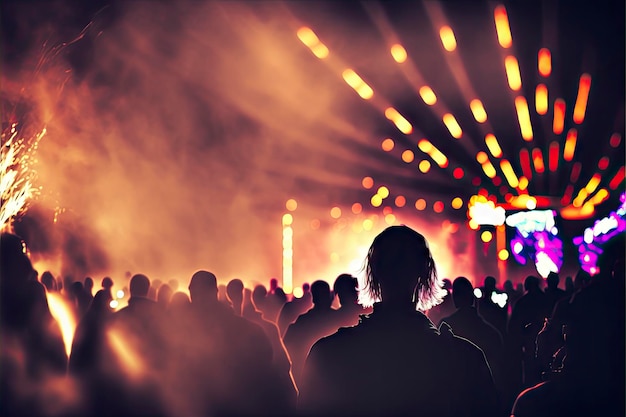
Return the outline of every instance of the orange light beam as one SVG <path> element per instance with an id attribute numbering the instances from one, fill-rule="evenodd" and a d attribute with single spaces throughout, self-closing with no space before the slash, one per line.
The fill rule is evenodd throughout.
<path id="1" fill-rule="evenodd" d="M 473 99 L 470 103 L 470 108 L 475 119 L 478 123 L 484 123 L 487 119 L 487 115 L 482 102 L 478 99 Z"/>
<path id="2" fill-rule="evenodd" d="M 399 44 L 395 44 L 390 47 L 390 52 L 394 60 L 398 63 L 404 63 L 408 57 L 406 49 L 401 45 Z"/>
<path id="3" fill-rule="evenodd" d="M 419 93 L 423 101 L 428 105 L 433 105 L 437 102 L 437 98 L 433 90 L 428 86 L 423 86 L 419 89 Z"/>
<path id="4" fill-rule="evenodd" d="M 502 151 L 497 139 L 493 134 L 490 133 L 485 136 L 485 142 L 491 154 L 496 158 L 500 158 L 502 155 Z"/>
<path id="5" fill-rule="evenodd" d="M 457 44 L 454 33 L 450 27 L 446 25 L 441 27 L 439 32 L 443 47 L 446 51 L 451 52 L 456 49 Z"/>
<path id="6" fill-rule="evenodd" d="M 563 196 L 561 200 L 561 204 L 564 206 L 568 205 L 570 203 L 572 195 L 574 190 L 574 186 L 572 184 L 568 184 L 568 185 L 565 190 Z"/>
<path id="7" fill-rule="evenodd" d="M 585 73 L 580 76 L 578 93 L 574 109 L 573 117 L 573 121 L 577 124 L 581 124 L 583 121 L 585 116 L 587 105 L 591 82 L 591 75 Z"/>
<path id="8" fill-rule="evenodd" d="M 538 84 L 536 88 L 535 95 L 535 104 L 536 112 L 540 115 L 546 115 L 548 108 L 548 92 L 546 84 Z"/>
<path id="9" fill-rule="evenodd" d="M 579 175 L 580 175 L 582 166 L 580 162 L 577 162 L 573 164 L 572 169 L 570 175 L 570 181 L 573 185 L 574 184 L 578 181 Z"/>
<path id="10" fill-rule="evenodd" d="M 598 189 L 597 193 L 590 198 L 589 202 L 595 206 L 600 204 L 608 199 L 609 195 L 609 193 L 607 189 L 603 188 L 599 190 Z"/>
<path id="11" fill-rule="evenodd" d="M 530 154 L 528 150 L 529 149 L 523 148 L 520 151 L 520 163 L 522 170 L 524 176 L 530 180 L 531 178 L 532 180 L 532 172 L 530 162 Z"/>
<path id="12" fill-rule="evenodd" d="M 543 158 L 543 154 L 539 148 L 534 148 L 532 151 L 532 157 L 534 166 L 537 173 L 542 173 L 546 170 L 545 169 Z"/>
<path id="13" fill-rule="evenodd" d="M 589 194 L 586 188 L 582 188 L 578 193 L 575 199 L 573 200 L 572 205 L 575 207 L 581 207 L 588 196 Z"/>
<path id="14" fill-rule="evenodd" d="M 505 58 L 505 67 L 508 83 L 511 90 L 515 91 L 519 91 L 522 85 L 520 71 L 518 61 L 514 56 L 510 55 Z"/>
<path id="15" fill-rule="evenodd" d="M 488 161 L 483 163 L 482 162 L 481 166 L 486 176 L 492 179 L 496 176 L 497 173 L 495 168 L 491 162 L 489 161 Z"/>
<path id="16" fill-rule="evenodd" d="M 423 152 L 427 154 L 442 168 L 448 167 L 448 161 L 447 157 L 430 142 L 426 139 L 421 139 L 418 143 L 418 148 Z"/>
<path id="17" fill-rule="evenodd" d="M 412 125 L 408 121 L 408 120 L 401 115 L 394 107 L 390 107 L 385 110 L 385 114 L 386 118 L 393 122 L 399 130 L 403 133 L 408 135 L 408 134 L 412 133 L 413 129 Z"/>
<path id="18" fill-rule="evenodd" d="M 496 28 L 497 35 L 499 44 L 504 48 L 510 48 L 512 45 L 512 40 L 507 12 L 505 7 L 502 5 L 498 5 L 494 10 L 494 17 Z"/>
<path id="19" fill-rule="evenodd" d="M 343 71 L 342 76 L 345 82 L 359 94 L 362 98 L 367 100 L 372 98 L 374 93 L 371 87 L 353 70 L 349 68 Z"/>
<path id="20" fill-rule="evenodd" d="M 297 36 L 301 41 L 304 44 L 312 51 L 314 55 L 320 59 L 324 59 L 329 56 L 329 51 L 327 47 L 322 43 L 314 32 L 308 27 L 301 27 L 297 32 Z"/>
<path id="21" fill-rule="evenodd" d="M 563 156 L 564 160 L 569 162 L 573 159 L 577 141 L 577 129 L 571 128 L 568 132 L 566 138 L 565 145 L 563 151 Z"/>
<path id="22" fill-rule="evenodd" d="M 519 184 L 519 180 L 513 170 L 511 163 L 506 159 L 502 159 L 500 162 L 500 167 L 506 178 L 511 188 L 517 188 Z"/>
<path id="23" fill-rule="evenodd" d="M 551 70 L 551 55 L 550 50 L 546 48 L 541 48 L 538 53 L 538 69 L 541 76 L 546 77 L 550 76 Z"/>
<path id="24" fill-rule="evenodd" d="M 609 184 L 609 187 L 613 190 L 614 190 L 621 184 L 624 179 L 625 175 L 625 167 L 623 166 L 621 167 L 620 167 L 616 174 L 611 180 Z"/>
<path id="25" fill-rule="evenodd" d="M 549 170 L 553 172 L 557 170 L 558 166 L 559 156 L 559 143 L 555 141 L 554 141 L 550 143 L 549 148 Z"/>
<path id="26" fill-rule="evenodd" d="M 565 101 L 560 98 L 555 100 L 554 108 L 553 127 L 553 133 L 557 135 L 561 134 L 564 128 L 565 108 Z"/>
<path id="27" fill-rule="evenodd" d="M 448 113 L 447 113 L 443 115 L 443 121 L 452 136 L 457 139 L 461 138 L 462 134 L 462 130 L 458 123 L 456 119 L 452 114 Z"/>
<path id="28" fill-rule="evenodd" d="M 520 128 L 521 134 L 524 140 L 531 141 L 533 138 L 532 124 L 531 124 L 529 111 L 526 99 L 522 96 L 517 96 L 515 99 L 515 105 L 518 117 Z"/>

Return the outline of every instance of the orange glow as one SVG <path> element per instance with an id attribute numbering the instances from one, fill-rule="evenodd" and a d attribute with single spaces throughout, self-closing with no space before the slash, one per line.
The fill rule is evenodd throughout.
<path id="1" fill-rule="evenodd" d="M 422 160 L 419 164 L 418 166 L 420 171 L 423 173 L 428 173 L 431 167 L 431 163 L 427 160 Z"/>
<path id="2" fill-rule="evenodd" d="M 368 231 L 372 230 L 374 224 L 373 220 L 369 219 L 365 219 L 364 221 L 363 219 L 363 229 L 366 231 Z"/>
<path id="3" fill-rule="evenodd" d="M 543 158 L 543 154 L 539 148 L 534 148 L 532 151 L 532 157 L 536 173 L 543 173 L 545 169 Z"/>
<path id="4" fill-rule="evenodd" d="M 134 351 L 127 339 L 117 331 L 113 329 L 109 329 L 107 332 L 107 340 L 112 352 L 114 353 L 122 369 L 128 373 L 130 377 L 135 378 L 140 377 L 144 371 L 144 364 L 140 355 Z"/>
<path id="5" fill-rule="evenodd" d="M 570 203 L 572 195 L 574 190 L 574 186 L 572 184 L 568 184 L 561 200 L 561 204 L 564 206 L 568 205 Z"/>
<path id="6" fill-rule="evenodd" d="M 468 222 L 468 224 L 469 228 L 473 230 L 477 230 L 479 227 L 479 225 L 476 220 L 472 219 L 471 218 Z"/>
<path id="7" fill-rule="evenodd" d="M 418 143 L 418 148 L 423 152 L 427 154 L 428 154 L 433 150 L 434 146 L 426 139 L 421 139 Z"/>
<path id="8" fill-rule="evenodd" d="M 624 179 L 625 174 L 625 170 L 624 166 L 621 166 L 615 176 L 610 180 L 609 187 L 613 190 L 614 190 L 621 184 Z"/>
<path id="9" fill-rule="evenodd" d="M 382 199 L 384 199 L 388 197 L 390 193 L 388 188 L 386 186 L 382 186 L 378 188 L 377 193 Z"/>
<path id="10" fill-rule="evenodd" d="M 405 49 L 402 45 L 398 44 L 393 44 L 390 50 L 390 51 L 393 58 L 397 63 L 403 63 L 406 61 L 407 57 L 407 53 Z"/>
<path id="11" fill-rule="evenodd" d="M 459 139 L 462 135 L 462 131 L 457 121 L 453 115 L 449 113 L 447 113 L 443 115 L 443 121 L 450 133 L 454 138 Z"/>
<path id="12" fill-rule="evenodd" d="M 621 135 L 617 133 L 615 133 L 611 135 L 610 140 L 610 146 L 614 148 L 618 147 L 621 141 Z"/>
<path id="13" fill-rule="evenodd" d="M 476 156 L 476 159 L 478 163 L 482 165 L 483 164 L 488 161 L 488 155 L 483 151 L 479 151 Z"/>
<path id="14" fill-rule="evenodd" d="M 441 213 L 444 209 L 444 203 L 440 201 L 435 201 L 433 205 L 433 210 L 437 213 Z"/>
<path id="15" fill-rule="evenodd" d="M 591 204 L 596 205 L 600 204 L 608 199 L 609 195 L 609 193 L 607 189 L 603 188 L 599 190 L 598 191 L 589 201 Z"/>
<path id="16" fill-rule="evenodd" d="M 585 73 L 581 75 L 579 82 L 579 86 L 578 93 L 574 109 L 573 117 L 573 121 L 577 124 L 581 124 L 583 121 L 585 116 L 591 82 L 591 76 Z"/>
<path id="17" fill-rule="evenodd" d="M 577 208 L 582 206 L 585 200 L 588 196 L 589 194 L 585 187 L 584 189 L 579 190 L 579 192 L 576 197 L 573 201 L 572 205 Z"/>
<path id="18" fill-rule="evenodd" d="M 72 310 L 70 306 L 64 298 L 60 294 L 46 291 L 46 296 L 51 314 L 60 327 L 61 332 L 67 357 L 69 358 L 71 351 L 74 334 L 77 323 Z"/>
<path id="19" fill-rule="evenodd" d="M 481 164 L 481 166 L 486 176 L 493 179 L 496 175 L 497 173 L 495 168 L 490 161 L 484 162 L 486 163 Z"/>
<path id="20" fill-rule="evenodd" d="M 452 207 L 457 210 L 462 208 L 463 206 L 463 201 L 460 197 L 456 197 L 452 200 L 451 205 Z"/>
<path id="21" fill-rule="evenodd" d="M 362 206 L 361 204 L 357 202 L 352 205 L 351 209 L 354 214 L 360 214 L 362 211 Z"/>
<path id="22" fill-rule="evenodd" d="M 557 170 L 558 166 L 559 158 L 559 143 L 555 141 L 554 141 L 550 143 L 549 148 L 549 170 L 553 172 Z"/>
<path id="23" fill-rule="evenodd" d="M 577 162 L 573 164 L 572 169 L 570 175 L 570 182 L 575 184 L 578 180 L 581 170 L 582 167 L 581 162 Z"/>
<path id="24" fill-rule="evenodd" d="M 572 205 L 567 206 L 560 210 L 561 217 L 568 220 L 574 220 L 585 219 L 589 218 L 593 216 L 595 211 L 594 205 L 589 203 L 585 203 L 582 207 L 576 207 Z"/>
<path id="25" fill-rule="evenodd" d="M 417 200 L 416 199 L 415 206 L 416 209 L 421 211 L 425 209 L 426 207 L 426 201 L 423 199 L 421 198 Z"/>
<path id="26" fill-rule="evenodd" d="M 383 209 L 383 213 L 384 215 L 392 213 L 393 211 L 392 207 L 388 206 L 385 206 Z"/>
<path id="27" fill-rule="evenodd" d="M 548 92 L 546 84 L 538 84 L 536 88 L 535 97 L 535 102 L 536 112 L 540 115 L 546 115 L 548 108 Z"/>
<path id="28" fill-rule="evenodd" d="M 509 22 L 506 9 L 503 5 L 498 5 L 494 11 L 494 17 L 496 28 L 498 40 L 499 44 L 504 48 L 510 48 L 512 45 L 512 39 L 510 29 Z"/>
<path id="29" fill-rule="evenodd" d="M 520 151 L 520 164 L 522 169 L 523 175 L 529 179 L 529 180 L 532 179 L 532 172 L 530 164 L 530 155 L 528 149 L 524 148 L 523 147 Z"/>
<path id="30" fill-rule="evenodd" d="M 426 139 L 421 139 L 418 143 L 418 148 L 423 152 L 429 155 L 440 167 L 445 168 L 448 164 L 448 160 L 446 156 L 434 146 L 431 142 Z"/>
<path id="31" fill-rule="evenodd" d="M 411 124 L 393 107 L 390 107 L 385 110 L 385 114 L 386 118 L 393 122 L 399 130 L 403 133 L 408 135 L 408 134 L 412 133 L 413 129 Z"/>
<path id="32" fill-rule="evenodd" d="M 342 212 L 340 208 L 336 206 L 330 209 L 330 216 L 335 219 L 337 219 L 340 217 L 341 217 Z"/>
<path id="33" fill-rule="evenodd" d="M 374 93 L 370 86 L 366 83 L 363 80 L 354 70 L 350 69 L 345 69 L 342 74 L 344 81 L 358 93 L 362 98 L 367 100 L 372 98 Z"/>
<path id="34" fill-rule="evenodd" d="M 395 215 L 390 213 L 391 214 L 386 214 L 384 218 L 385 222 L 390 226 L 394 224 L 396 220 L 396 216 Z"/>
<path id="35" fill-rule="evenodd" d="M 564 100 L 559 98 L 555 100 L 554 111 L 553 126 L 553 130 L 554 134 L 558 135 L 562 133 L 564 128 L 565 108 L 566 105 Z"/>
<path id="36" fill-rule="evenodd" d="M 320 42 L 316 34 L 308 27 L 302 27 L 297 31 L 297 35 L 303 44 L 310 48 Z"/>
<path id="37" fill-rule="evenodd" d="M 524 140 L 529 141 L 533 140 L 533 134 L 528 105 L 526 100 L 523 96 L 519 96 L 515 98 L 515 105 L 519 123 L 520 127 L 521 134 Z"/>
<path id="38" fill-rule="evenodd" d="M 590 194 L 592 194 L 596 189 L 600 183 L 601 179 L 601 175 L 597 173 L 595 174 L 594 174 L 585 187 L 586 191 Z"/>
<path id="39" fill-rule="evenodd" d="M 395 145 L 394 141 L 390 138 L 385 138 L 387 139 L 384 139 L 381 145 L 383 150 L 387 152 L 392 151 Z"/>
<path id="40" fill-rule="evenodd" d="M 598 163 L 598 168 L 601 170 L 606 170 L 608 167 L 610 163 L 610 159 L 609 158 L 605 156 L 600 159 Z"/>
<path id="41" fill-rule="evenodd" d="M 395 202 L 396 207 L 400 207 L 398 208 L 404 207 L 406 203 L 406 199 L 405 197 L 400 195 L 396 197 Z"/>
<path id="42" fill-rule="evenodd" d="M 320 59 L 324 59 L 329 56 L 329 51 L 327 47 L 322 43 L 321 42 L 311 48 L 311 50 L 315 56 L 319 58 Z"/>
<path id="43" fill-rule="evenodd" d="M 538 57 L 538 69 L 540 74 L 544 77 L 548 77 L 551 72 L 551 53 L 548 48 L 543 48 L 539 50 Z"/>
<path id="44" fill-rule="evenodd" d="M 515 91 L 519 91 L 522 85 L 521 78 L 518 61 L 514 56 L 509 55 L 505 59 L 505 67 L 508 83 L 511 90 Z"/>
<path id="45" fill-rule="evenodd" d="M 373 196 L 372 196 L 370 201 L 372 206 L 375 207 L 379 207 L 382 203 L 383 198 L 378 194 L 377 194 Z"/>
<path id="46" fill-rule="evenodd" d="M 293 217 L 291 214 L 287 213 L 282 216 L 282 222 L 283 226 L 288 226 L 292 224 L 293 222 Z"/>
<path id="47" fill-rule="evenodd" d="M 500 167 L 505 176 L 505 177 L 511 188 L 515 188 L 519 186 L 519 181 L 516 175 L 513 170 L 512 166 L 508 160 L 504 159 L 500 161 Z"/>
<path id="48" fill-rule="evenodd" d="M 456 179 L 462 179 L 464 175 L 464 172 L 462 168 L 458 167 L 454 169 L 453 173 L 453 177 Z"/>
<path id="49" fill-rule="evenodd" d="M 473 99 L 470 103 L 470 108 L 475 119 L 478 123 L 484 123 L 487 119 L 487 115 L 482 102 L 478 99 Z"/>
<path id="50" fill-rule="evenodd" d="M 423 101 L 428 105 L 433 105 L 437 102 L 437 98 L 433 90 L 428 86 L 423 86 L 419 89 L 419 93 Z"/>
<path id="51" fill-rule="evenodd" d="M 310 226 L 312 230 L 316 230 L 320 228 L 321 223 L 319 219 L 314 219 L 310 222 Z"/>
<path id="52" fill-rule="evenodd" d="M 481 234 L 481 240 L 486 243 L 490 242 L 492 240 L 493 236 L 493 234 L 489 231 L 483 231 Z"/>
<path id="53" fill-rule="evenodd" d="M 296 200 L 294 199 L 288 199 L 285 205 L 287 210 L 290 211 L 295 211 L 297 208 L 298 204 Z"/>
<path id="54" fill-rule="evenodd" d="M 485 142 L 490 152 L 494 157 L 499 158 L 502 156 L 502 151 L 496 137 L 492 134 L 490 133 L 485 136 Z"/>
<path id="55" fill-rule="evenodd" d="M 519 178 L 519 190 L 526 190 L 529 184 L 529 179 L 524 176 L 523 176 Z"/>
<path id="56" fill-rule="evenodd" d="M 564 160 L 569 162 L 573 159 L 577 141 L 577 130 L 573 128 L 568 131 L 564 148 L 563 152 L 563 156 Z"/>
<path id="57" fill-rule="evenodd" d="M 502 261 L 506 261 L 509 257 L 510 254 L 509 253 L 507 249 L 501 249 L 498 253 L 498 259 Z"/>
<path id="58" fill-rule="evenodd" d="M 413 151 L 409 150 L 405 150 L 402 154 L 402 159 L 405 163 L 409 163 L 413 162 L 414 158 L 414 154 Z"/>
<path id="59" fill-rule="evenodd" d="M 457 43 L 453 32 L 451 28 L 447 25 L 441 27 L 439 32 L 443 47 L 446 51 L 451 52 L 456 49 Z"/>
<path id="60" fill-rule="evenodd" d="M 373 179 L 370 177 L 364 177 L 362 180 L 362 186 L 366 189 L 370 189 L 373 187 L 374 183 Z"/>

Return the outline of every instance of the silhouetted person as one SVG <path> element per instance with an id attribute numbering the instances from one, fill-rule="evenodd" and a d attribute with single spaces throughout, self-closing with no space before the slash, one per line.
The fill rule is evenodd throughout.
<path id="1" fill-rule="evenodd" d="M 277 282 L 273 288 L 267 294 L 265 298 L 265 308 L 263 312 L 265 318 L 273 322 L 273 323 L 277 323 L 279 314 L 284 305 L 287 301 L 287 297 L 282 288 L 277 286 Z M 272 278 L 271 284 L 276 280 Z"/>
<path id="2" fill-rule="evenodd" d="M 421 312 L 440 302 L 443 295 L 442 282 L 436 277 L 436 269 L 426 241 L 422 235 L 405 226 L 391 226 L 377 236 L 368 252 L 366 269 L 367 281 L 361 299 L 370 298 L 374 303 L 374 311 L 356 326 L 341 329 L 336 333 L 319 341 L 312 347 L 306 362 L 300 394 L 299 406 L 305 415 L 393 416 L 412 415 L 437 416 L 491 416 L 497 411 L 497 396 L 490 371 L 482 351 L 473 344 L 448 332 L 440 334 L 429 319 Z"/>
<path id="3" fill-rule="evenodd" d="M 521 378 L 523 387 L 531 386 L 540 381 L 541 370 L 535 356 L 536 345 L 535 344 L 537 335 L 543 326 L 545 318 L 551 315 L 549 301 L 540 287 L 540 278 L 531 275 L 526 278 L 524 282 L 526 294 L 519 299 L 512 312 L 508 326 L 508 334 L 511 345 L 511 360 L 523 364 Z"/>
<path id="4" fill-rule="evenodd" d="M 571 297 L 575 290 L 575 287 L 573 278 L 571 276 L 567 276 L 565 282 L 565 287 L 566 297 Z"/>
<path id="5" fill-rule="evenodd" d="M 87 310 L 91 301 L 91 297 L 87 293 L 84 288 L 82 282 L 77 281 L 71 284 L 71 296 L 74 302 L 74 305 L 77 313 L 77 317 L 82 317 Z"/>
<path id="6" fill-rule="evenodd" d="M 45 286 L 47 291 L 50 292 L 54 292 L 58 291 L 57 284 L 55 279 L 52 273 L 48 271 L 46 271 L 42 274 L 41 279 L 41 283 Z"/>
<path id="7" fill-rule="evenodd" d="M 337 311 L 331 308 L 333 297 L 328 283 L 324 281 L 318 280 L 313 283 L 311 287 L 311 291 L 313 299 L 313 308 L 298 317 L 296 321 L 288 327 L 283 340 L 292 362 L 292 373 L 298 387 L 301 381 L 301 375 L 305 360 L 312 345 L 318 340 L 323 337 L 334 333 L 339 328 L 338 321 L 339 317 Z"/>
<path id="8" fill-rule="evenodd" d="M 508 306 L 501 307 L 492 300 L 492 294 L 494 293 L 498 294 L 502 292 L 496 287 L 496 279 L 492 276 L 486 276 L 481 289 L 483 296 L 478 300 L 477 307 L 478 311 L 482 318 L 491 324 L 504 336 L 507 331 Z"/>
<path id="9" fill-rule="evenodd" d="M 239 279 L 232 279 L 227 285 L 226 289 L 227 295 L 231 303 L 233 310 L 237 316 L 242 316 L 243 300 L 243 293 L 244 287 L 243 282 Z"/>
<path id="10" fill-rule="evenodd" d="M 175 291 L 172 295 L 170 302 L 170 309 L 175 310 L 181 310 L 186 309 L 190 305 L 190 301 L 189 296 L 185 293 L 181 291 Z"/>
<path id="11" fill-rule="evenodd" d="M 358 279 L 349 274 L 341 274 L 336 279 L 333 286 L 333 291 L 338 298 L 341 306 L 336 310 L 338 328 L 341 327 L 353 326 L 359 323 L 359 315 L 371 313 L 371 309 L 364 309 L 358 302 Z"/>
<path id="12" fill-rule="evenodd" d="M 445 294 L 441 303 L 433 307 L 426 312 L 427 317 L 434 323 L 439 323 L 443 318 L 452 314 L 455 310 L 454 304 L 451 293 L 452 289 L 452 282 L 447 278 L 442 280 L 444 289 L 446 293 Z"/>
<path id="13" fill-rule="evenodd" d="M 168 284 L 162 284 L 157 291 L 157 297 L 156 301 L 162 310 L 167 310 L 172 296 L 173 292 L 171 288 Z"/>
<path id="14" fill-rule="evenodd" d="M 112 289 L 112 288 L 114 284 L 113 280 L 109 277 L 104 277 L 101 282 L 101 287 L 108 292 L 112 299 L 113 298 Z"/>
<path id="15" fill-rule="evenodd" d="M 277 324 L 282 338 L 283 337 L 289 326 L 302 314 L 309 310 L 313 305 L 310 291 L 310 287 L 308 283 L 304 283 L 303 286 L 303 295 L 299 298 L 295 297 L 290 301 L 286 302 L 281 309 L 278 317 Z"/>
<path id="16" fill-rule="evenodd" d="M 507 299 L 508 309 L 507 313 L 510 315 L 516 303 L 523 295 L 523 291 L 518 291 L 514 286 L 512 281 L 507 279 L 504 283 L 503 287 L 504 291 L 507 295 Z"/>
<path id="17" fill-rule="evenodd" d="M 559 286 L 560 278 L 558 274 L 551 271 L 546 279 L 547 286 L 544 292 L 545 293 L 548 305 L 547 309 L 551 312 L 558 301 L 566 296 L 566 292 L 558 287 Z"/>

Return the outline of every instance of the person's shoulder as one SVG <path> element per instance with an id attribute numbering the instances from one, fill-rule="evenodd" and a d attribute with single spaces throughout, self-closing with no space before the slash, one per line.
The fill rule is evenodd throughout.
<path id="1" fill-rule="evenodd" d="M 538 409 L 543 403 L 544 407 L 546 399 L 551 398 L 552 387 L 550 381 L 545 381 L 526 389 L 520 393 L 515 401 L 512 409 L 511 416 L 516 416 L 520 417 L 537 415 Z"/>

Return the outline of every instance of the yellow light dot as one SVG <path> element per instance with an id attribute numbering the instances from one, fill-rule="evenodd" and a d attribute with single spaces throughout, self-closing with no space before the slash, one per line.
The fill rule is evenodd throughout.
<path id="1" fill-rule="evenodd" d="M 404 47 L 399 44 L 393 44 L 390 50 L 392 56 L 396 62 L 401 63 L 405 62 L 407 58 L 407 53 Z"/>
<path id="2" fill-rule="evenodd" d="M 330 254 L 330 261 L 334 263 L 338 262 L 340 259 L 340 255 L 335 252 L 334 252 Z"/>
<path id="3" fill-rule="evenodd" d="M 396 220 L 396 216 L 395 215 L 390 213 L 390 214 L 385 215 L 385 221 L 388 225 L 392 225 L 394 224 Z"/>
<path id="4" fill-rule="evenodd" d="M 419 89 L 419 93 L 423 101 L 428 105 L 433 105 L 437 102 L 437 98 L 433 90 L 428 86 L 423 86 Z"/>
<path id="5" fill-rule="evenodd" d="M 382 203 L 382 197 L 378 194 L 377 194 L 371 197 L 371 205 L 374 207 L 379 207 Z"/>
<path id="6" fill-rule="evenodd" d="M 378 188 L 377 195 L 378 195 L 383 199 L 388 197 L 389 195 L 389 190 L 387 187 L 383 186 L 382 186 Z"/>
<path id="7" fill-rule="evenodd" d="M 456 197 L 452 200 L 451 205 L 454 209 L 458 209 L 462 208 L 463 204 L 463 200 L 459 197 Z"/>
<path id="8" fill-rule="evenodd" d="M 373 227 L 374 222 L 370 219 L 365 219 L 363 222 L 363 229 L 366 231 L 371 231 Z"/>
<path id="9" fill-rule="evenodd" d="M 293 222 L 293 217 L 291 214 L 287 213 L 283 215 L 282 219 L 282 223 L 284 226 L 288 226 L 292 224 Z"/>
<path id="10" fill-rule="evenodd" d="M 419 164 L 418 166 L 420 171 L 423 173 L 428 173 L 431 167 L 431 163 L 427 160 L 422 160 Z"/>
<path id="11" fill-rule="evenodd" d="M 335 206 L 336 207 L 331 208 L 330 213 L 331 217 L 335 219 L 339 219 L 337 218 L 341 217 L 341 210 L 340 208 Z"/>
<path id="12" fill-rule="evenodd" d="M 425 209 L 426 207 L 426 202 L 424 199 L 420 198 L 421 199 L 416 200 L 415 204 L 415 208 L 420 211 Z"/>
<path id="13" fill-rule="evenodd" d="M 388 152 L 392 150 L 394 150 L 393 149 L 395 145 L 394 141 L 390 138 L 385 138 L 387 139 L 384 139 L 381 145 L 381 146 L 383 150 Z"/>
<path id="14" fill-rule="evenodd" d="M 293 289 L 293 296 L 296 298 L 300 298 L 303 296 L 304 292 L 302 288 L 301 287 L 297 287 Z"/>
<path id="15" fill-rule="evenodd" d="M 402 160 L 406 163 L 411 163 L 414 159 L 414 155 L 413 151 L 409 150 L 405 150 L 402 154 Z"/>
<path id="16" fill-rule="evenodd" d="M 313 219 L 310 224 L 311 229 L 315 230 L 319 229 L 320 225 L 320 220 L 318 219 Z"/>
<path id="17" fill-rule="evenodd" d="M 362 205 L 359 203 L 354 203 L 352 206 L 352 211 L 354 214 L 358 214 L 362 212 Z"/>
<path id="18" fill-rule="evenodd" d="M 286 209 L 290 211 L 295 211 L 297 208 L 297 201 L 294 199 L 288 199 L 286 203 Z"/>
<path id="19" fill-rule="evenodd" d="M 470 219 L 468 223 L 468 225 L 472 230 L 476 230 L 480 227 L 479 226 L 475 219 Z"/>
<path id="20" fill-rule="evenodd" d="M 364 177 L 362 180 L 362 186 L 366 189 L 370 189 L 372 188 L 374 184 L 374 180 L 371 177 L 367 176 L 369 177 Z"/>
<path id="21" fill-rule="evenodd" d="M 489 231 L 483 231 L 481 234 L 481 240 L 486 243 L 491 241 L 493 237 L 493 234 Z"/>
<path id="22" fill-rule="evenodd" d="M 507 249 L 501 249 L 498 253 L 498 258 L 503 261 L 507 260 L 509 257 L 509 253 Z"/>
<path id="23" fill-rule="evenodd" d="M 406 198 L 403 196 L 397 196 L 395 200 L 395 205 L 398 207 L 404 207 L 406 203 Z"/>

